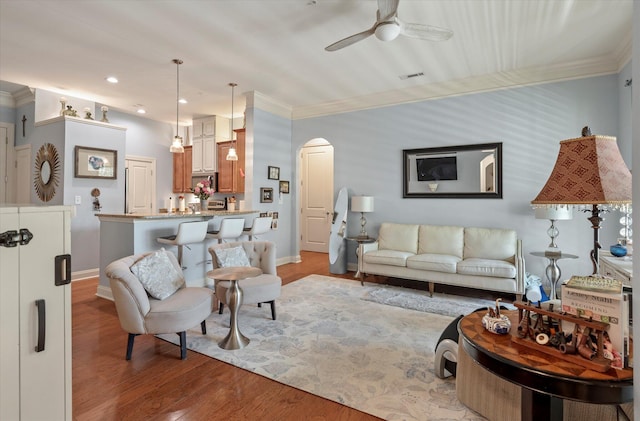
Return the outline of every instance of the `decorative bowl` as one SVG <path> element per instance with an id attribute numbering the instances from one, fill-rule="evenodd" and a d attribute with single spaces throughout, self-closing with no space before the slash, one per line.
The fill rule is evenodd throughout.
<path id="1" fill-rule="evenodd" d="M 627 253 L 627 248 L 621 244 L 618 244 L 610 246 L 610 250 L 611 254 L 617 257 L 622 257 L 626 255 Z"/>

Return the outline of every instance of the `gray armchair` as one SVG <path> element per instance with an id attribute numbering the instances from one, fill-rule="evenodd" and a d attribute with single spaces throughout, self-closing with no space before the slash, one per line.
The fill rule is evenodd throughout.
<path id="1" fill-rule="evenodd" d="M 122 258 L 111 263 L 105 268 L 105 272 L 110 281 L 111 288 L 121 326 L 125 331 L 129 333 L 126 354 L 126 359 L 130 361 L 135 335 L 147 334 L 177 333 L 180 337 L 181 359 L 186 359 L 186 330 L 201 323 L 202 334 L 206 334 L 206 327 L 205 320 L 211 314 L 213 306 L 213 291 L 207 288 L 193 287 L 182 287 L 168 297 L 161 300 L 155 299 L 148 294 L 140 281 L 131 270 L 132 266 L 148 254 L 139 254 Z M 174 265 L 181 273 L 176 257 L 171 253 L 166 253 Z"/>
<path id="2" fill-rule="evenodd" d="M 213 269 L 220 267 L 215 251 L 217 249 L 223 249 L 241 246 L 244 250 L 251 266 L 261 268 L 262 274 L 256 277 L 239 280 L 237 285 L 242 289 L 243 295 L 242 304 L 257 304 L 268 303 L 271 307 L 271 315 L 273 320 L 276 320 L 276 314 L 275 299 L 280 296 L 282 282 L 281 278 L 277 276 L 276 265 L 276 247 L 275 243 L 266 241 L 243 241 L 239 242 L 234 242 L 218 244 L 209 247 L 209 251 L 212 256 Z M 226 296 L 227 291 L 230 285 L 230 281 L 219 281 L 214 279 L 215 291 L 216 297 L 219 302 L 219 314 L 223 313 L 224 305 L 228 304 Z"/>

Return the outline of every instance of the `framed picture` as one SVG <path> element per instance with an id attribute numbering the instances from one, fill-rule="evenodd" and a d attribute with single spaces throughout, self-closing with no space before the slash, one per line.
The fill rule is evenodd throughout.
<path id="1" fill-rule="evenodd" d="M 75 178 L 117 179 L 117 151 L 113 150 L 76 146 L 74 151 L 75 153 Z"/>
<path id="2" fill-rule="evenodd" d="M 280 176 L 280 168 L 278 167 L 272 166 L 268 166 L 268 179 L 279 180 Z"/>
<path id="3" fill-rule="evenodd" d="M 279 184 L 279 192 L 282 193 L 289 194 L 289 181 L 280 181 Z"/>
<path id="4" fill-rule="evenodd" d="M 273 188 L 260 188 L 260 202 L 263 203 L 272 203 L 273 201 Z"/>
<path id="5" fill-rule="evenodd" d="M 276 219 L 272 219 L 271 229 L 273 230 L 277 230 L 278 228 L 278 220 Z"/>

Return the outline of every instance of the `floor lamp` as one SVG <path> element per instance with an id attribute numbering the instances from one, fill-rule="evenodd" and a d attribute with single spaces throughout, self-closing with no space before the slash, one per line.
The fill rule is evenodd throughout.
<path id="1" fill-rule="evenodd" d="M 590 135 L 590 131 L 586 126 L 583 130 L 583 137 L 561 141 L 559 153 L 555 165 L 549 178 L 537 197 L 531 202 L 534 208 L 544 208 L 564 205 L 573 207 L 578 206 L 582 211 L 591 212 L 590 220 L 593 230 L 593 249 L 590 254 L 593 265 L 593 275 L 598 274 L 598 253 L 601 246 L 599 242 L 599 229 L 603 219 L 600 215 L 611 207 L 618 208 L 631 203 L 632 182 L 631 174 L 620 154 L 615 137 L 596 135 Z"/>

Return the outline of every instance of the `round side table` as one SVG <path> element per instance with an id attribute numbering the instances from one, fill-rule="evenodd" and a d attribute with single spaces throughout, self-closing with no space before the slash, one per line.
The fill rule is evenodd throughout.
<path id="1" fill-rule="evenodd" d="M 545 270 L 545 274 L 551 285 L 551 290 L 549 298 L 551 300 L 557 300 L 557 284 L 561 276 L 561 270 L 557 263 L 561 259 L 576 259 L 580 256 L 569 254 L 564 253 L 558 254 L 547 254 L 544 252 L 531 252 L 530 254 L 537 257 L 543 257 L 549 259 L 549 263 Z"/>
<path id="2" fill-rule="evenodd" d="M 224 268 L 220 268 L 207 272 L 207 277 L 217 280 L 230 281 L 230 286 L 227 290 L 227 301 L 230 311 L 230 330 L 226 337 L 218 344 L 220 348 L 227 350 L 232 350 L 241 349 L 250 343 L 250 339 L 243 335 L 240 331 L 238 324 L 238 311 L 242 303 L 242 290 L 237 283 L 239 280 L 253 277 L 260 275 L 263 271 L 259 268 L 253 267 L 228 267 Z"/>
<path id="3" fill-rule="evenodd" d="M 346 240 L 350 241 L 354 241 L 358 243 L 357 253 L 356 254 L 358 258 L 358 269 L 354 277 L 361 280 L 361 285 L 364 285 L 363 260 L 363 245 L 375 242 L 378 239 L 370 237 L 346 237 Z"/>

